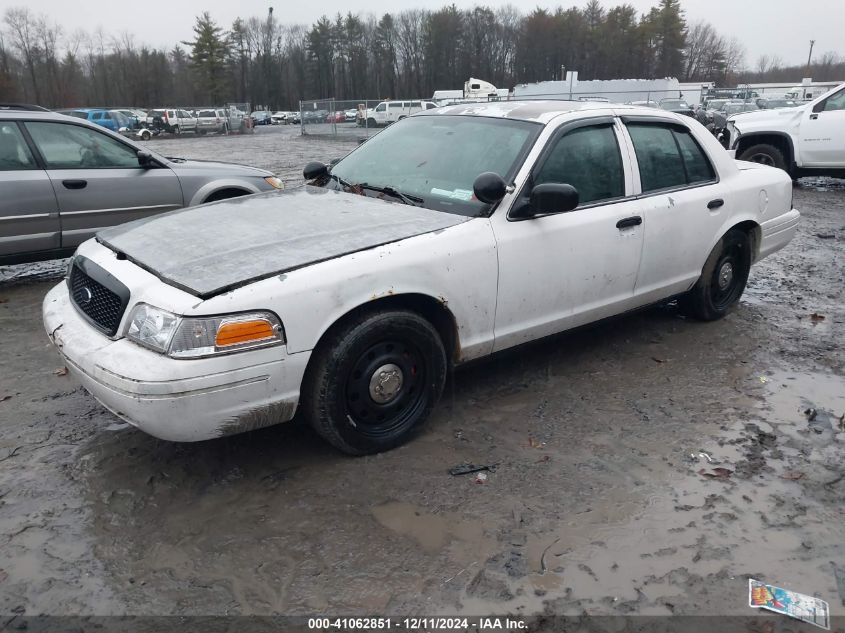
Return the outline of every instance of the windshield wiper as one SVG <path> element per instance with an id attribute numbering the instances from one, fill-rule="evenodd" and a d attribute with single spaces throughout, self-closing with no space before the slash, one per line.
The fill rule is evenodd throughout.
<path id="1" fill-rule="evenodd" d="M 334 174 L 329 173 L 329 178 L 335 181 L 343 187 L 349 189 L 354 189 L 356 185 L 351 184 L 340 177 Z"/>
<path id="2" fill-rule="evenodd" d="M 367 183 L 359 183 L 357 187 L 385 194 L 398 199 L 404 203 L 412 206 L 416 206 L 423 203 L 424 199 L 419 197 L 403 193 L 389 186 L 384 186 L 382 187 L 371 185 Z"/>

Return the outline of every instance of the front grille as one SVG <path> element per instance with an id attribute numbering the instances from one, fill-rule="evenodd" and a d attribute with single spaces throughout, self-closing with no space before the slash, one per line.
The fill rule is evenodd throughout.
<path id="1" fill-rule="evenodd" d="M 77 257 L 72 266 L 68 282 L 70 294 L 74 304 L 87 319 L 93 325 L 109 336 L 113 336 L 117 331 L 130 296 L 127 288 L 103 269 L 85 258 Z"/>

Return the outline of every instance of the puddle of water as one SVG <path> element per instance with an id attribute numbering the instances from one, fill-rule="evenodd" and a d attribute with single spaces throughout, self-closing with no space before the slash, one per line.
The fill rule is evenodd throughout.
<path id="1" fill-rule="evenodd" d="M 798 186 L 802 189 L 822 192 L 845 189 L 845 180 L 827 177 L 809 177 L 799 179 Z"/>
<path id="2" fill-rule="evenodd" d="M 457 560 L 467 562 L 479 561 L 495 550 L 495 541 L 485 536 L 484 529 L 480 522 L 469 521 L 456 514 L 451 513 L 435 514 L 429 513 L 410 503 L 391 502 L 372 508 L 373 515 L 380 524 L 399 535 L 410 538 L 427 552 L 434 553 L 442 551 L 455 542 L 459 542 L 459 547 L 451 548 L 459 554 Z"/>
<path id="3" fill-rule="evenodd" d="M 5 266 L 0 266 L 0 285 L 7 283 L 30 282 L 62 278 L 66 272 L 68 259 L 62 259 Z"/>

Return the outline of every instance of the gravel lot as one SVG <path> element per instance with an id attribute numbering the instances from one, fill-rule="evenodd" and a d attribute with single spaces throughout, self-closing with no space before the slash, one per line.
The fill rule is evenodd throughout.
<path id="1" fill-rule="evenodd" d="M 339 455 L 297 422 L 202 444 L 173 444 L 154 439 L 116 420 L 66 375 L 40 324 L 40 301 L 64 270 L 63 262 L 0 268 L 0 525 L 0 623 L 33 614 L 483 614 L 757 614 L 746 606 L 749 576 L 827 599 L 834 614 L 845 615 L 845 595 L 839 596 L 832 565 L 845 568 L 845 434 L 841 417 L 845 411 L 845 187 L 838 181 L 805 181 L 795 189 L 795 205 L 805 214 L 799 235 L 787 248 L 754 267 L 748 291 L 738 309 L 719 323 L 702 323 L 681 319 L 671 306 L 654 308 L 528 345 L 457 371 L 425 432 L 410 445 L 380 456 L 353 459 Z M 230 160 L 272 169 L 293 187 L 305 162 L 340 157 L 356 143 L 302 139 L 294 127 L 259 129 L 257 135 L 153 140 L 148 146 L 166 155 Z M 498 465 L 483 484 L 447 473 L 460 462 Z M 708 477 L 717 466 L 732 471 L 728 477 Z"/>

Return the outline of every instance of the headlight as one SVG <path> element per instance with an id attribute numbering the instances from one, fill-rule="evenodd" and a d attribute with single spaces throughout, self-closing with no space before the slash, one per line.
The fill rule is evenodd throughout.
<path id="1" fill-rule="evenodd" d="M 140 303 L 133 310 L 130 316 L 129 325 L 125 335 L 140 344 L 162 353 L 166 353 L 171 338 L 179 324 L 179 317 L 174 314 L 147 304 Z"/>
<path id="2" fill-rule="evenodd" d="M 286 343 L 281 322 L 274 314 L 264 311 L 206 317 L 182 317 L 146 304 L 139 304 L 132 310 L 126 336 L 142 345 L 175 358 L 185 359 L 202 357 Z"/>
<path id="3" fill-rule="evenodd" d="M 275 176 L 270 176 L 265 178 L 264 177 L 265 183 L 266 182 L 276 189 L 284 189 L 284 184 L 282 180 Z"/>

